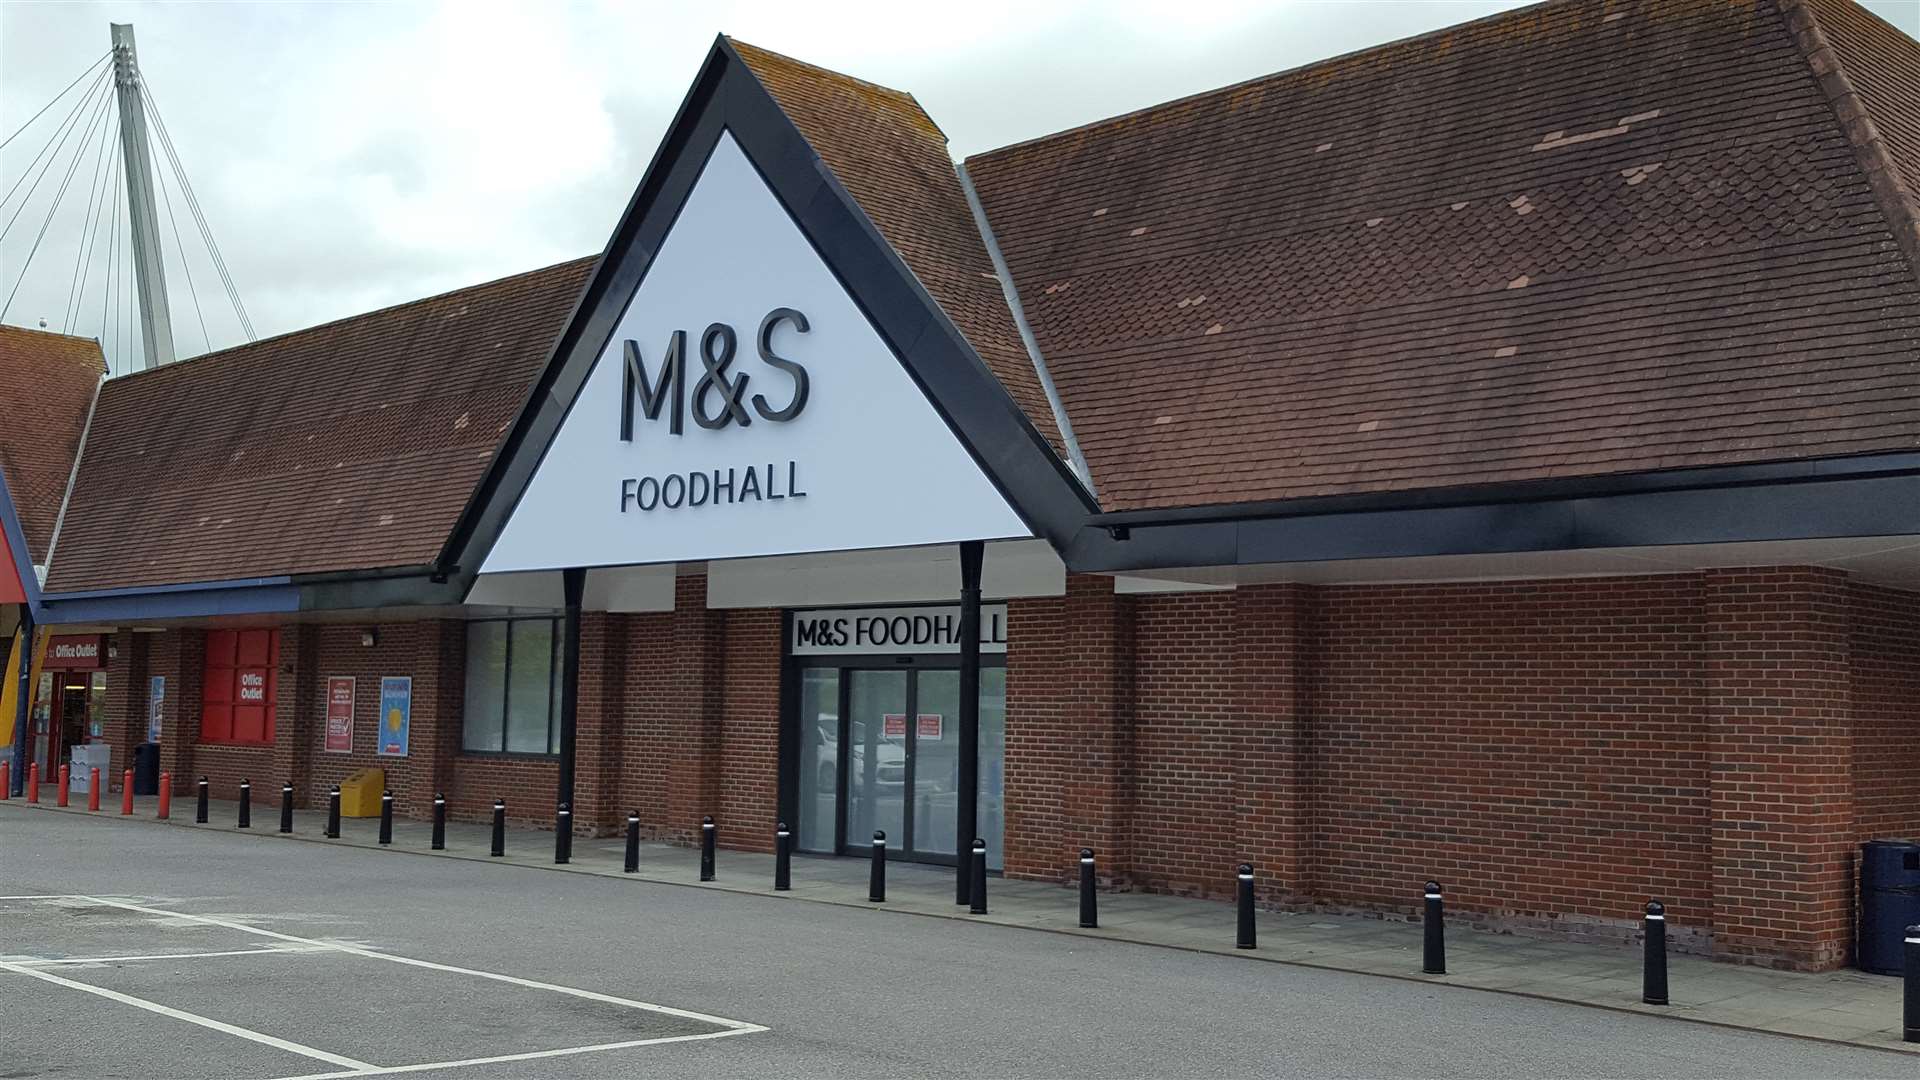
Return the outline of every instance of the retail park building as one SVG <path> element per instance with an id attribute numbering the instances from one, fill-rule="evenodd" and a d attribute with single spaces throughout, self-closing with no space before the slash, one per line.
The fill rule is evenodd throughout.
<path id="1" fill-rule="evenodd" d="M 1511 927 L 1619 933 L 1658 895 L 1684 948 L 1811 969 L 1842 964 L 1850 949 L 1855 844 L 1920 831 L 1920 45 L 1845 0 L 1558 0 L 952 162 L 942 132 L 910 96 L 723 38 L 713 47 L 604 253 L 104 382 L 90 341 L 1 330 L 5 505 L 10 627 L 30 618 L 46 654 L 26 675 L 19 752 L 50 768 L 88 741 L 110 745 L 110 777 L 151 737 L 174 784 L 274 800 L 284 778 L 309 807 L 351 771 L 379 765 L 405 814 L 423 815 L 436 791 L 470 819 L 504 797 L 514 819 L 547 824 L 567 797 L 581 831 L 612 832 L 636 809 L 648 835 L 687 841 L 710 814 L 724 846 L 764 850 L 786 819 L 806 852 L 860 852 L 879 828 L 898 857 L 951 862 L 957 839 L 979 834 L 1007 876 L 1064 880 L 1090 845 L 1110 886 L 1225 896 L 1244 858 L 1268 904 L 1405 911 L 1436 876 L 1454 907 Z"/>

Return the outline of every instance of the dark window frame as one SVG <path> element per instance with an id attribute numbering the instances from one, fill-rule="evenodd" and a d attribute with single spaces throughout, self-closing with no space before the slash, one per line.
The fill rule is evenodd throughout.
<path id="1" fill-rule="evenodd" d="M 558 758 L 558 752 L 551 749 L 541 751 L 507 750 L 511 738 L 514 623 L 549 623 L 549 654 L 546 737 L 541 745 L 552 748 L 559 723 L 556 686 L 561 675 L 560 667 L 563 642 L 561 620 L 558 616 L 521 616 L 469 620 L 464 624 L 466 665 L 470 670 L 472 662 L 471 630 L 476 625 L 496 623 L 506 625 L 500 689 L 501 728 L 498 749 L 475 748 L 468 745 L 467 724 L 471 710 L 466 694 L 468 681 L 463 678 L 460 756 L 552 762 Z"/>

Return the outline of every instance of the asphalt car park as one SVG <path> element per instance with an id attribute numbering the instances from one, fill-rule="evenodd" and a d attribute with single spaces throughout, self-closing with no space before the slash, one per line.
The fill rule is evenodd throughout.
<path id="1" fill-rule="evenodd" d="M 462 1080 L 628 1076 L 1777 1076 L 1912 1076 L 1911 1056 L 1465 989 L 947 919 L 481 861 L 28 809 L 0 803 L 0 1072 L 5 1077 L 274 1078 L 403 1074 Z"/>

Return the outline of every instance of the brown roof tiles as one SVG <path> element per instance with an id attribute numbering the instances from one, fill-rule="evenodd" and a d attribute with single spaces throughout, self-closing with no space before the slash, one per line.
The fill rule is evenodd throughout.
<path id="1" fill-rule="evenodd" d="M 106 369 L 102 351 L 95 340 L 0 324 L 0 471 L 12 496 L 33 563 L 44 564 L 96 389 Z"/>
<path id="2" fill-rule="evenodd" d="M 48 583 L 53 592 L 422 565 L 436 556 L 571 313 L 594 260 L 582 259 L 292 333 L 104 383 Z"/>
<path id="3" fill-rule="evenodd" d="M 1052 447 L 1064 456 L 1062 440 L 1038 375 L 1021 340 L 947 148 L 945 136 L 911 95 L 843 75 L 729 38 L 729 43 L 944 311 Z"/>
<path id="4" fill-rule="evenodd" d="M 1920 370 L 1920 281 L 1903 259 L 1841 127 L 1769 2 L 1572 0 L 1542 5 L 1221 90 L 973 158 L 968 164 L 1107 509 L 1143 509 L 1902 449 L 1920 444 L 1920 412 L 1911 393 Z"/>

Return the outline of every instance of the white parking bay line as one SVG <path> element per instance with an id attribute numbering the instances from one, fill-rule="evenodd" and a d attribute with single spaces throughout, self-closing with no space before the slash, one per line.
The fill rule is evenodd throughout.
<path id="1" fill-rule="evenodd" d="M 635 1040 L 510 1054 L 479 1058 L 376 1067 L 367 1070 L 345 1071 L 278 1078 L 278 1080 L 342 1080 L 346 1078 L 432 1071 L 472 1066 L 534 1060 L 673 1043 L 711 1040 L 756 1031 L 765 1031 L 765 1027 L 751 1026 L 743 1029 L 730 1029 L 713 1032 Z"/>
<path id="2" fill-rule="evenodd" d="M 268 946 L 261 948 L 208 952 L 94 957 L 78 957 L 15 959 L 8 962 L 17 966 L 40 968 L 54 966 L 144 962 L 148 961 L 270 955 L 291 955 L 329 951 L 309 946 Z"/>
<path id="3" fill-rule="evenodd" d="M 0 971 L 9 971 L 97 996 L 292 1053 L 322 1061 L 362 1074 L 378 1072 L 379 1067 L 367 1063 L 173 1008 L 106 988 L 76 981 L 20 964 L 0 961 Z"/>
<path id="4" fill-rule="evenodd" d="M 421 960 L 328 941 L 301 937 L 217 917 L 198 915 L 91 896 L 76 896 L 75 898 L 102 905 L 164 917 L 185 919 L 251 934 L 394 963 L 480 978 L 712 1024 L 738 1034 L 768 1030 L 763 1026 L 717 1016 L 629 999 L 587 990 L 496 973 Z"/>

